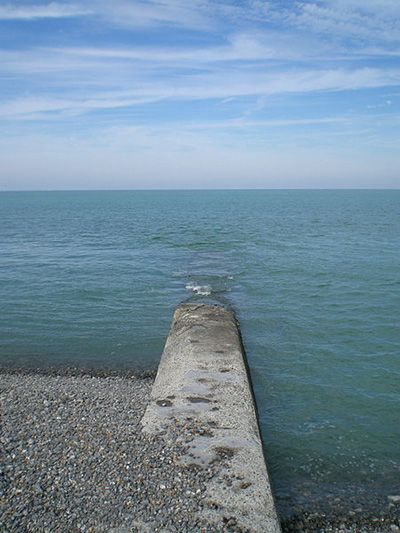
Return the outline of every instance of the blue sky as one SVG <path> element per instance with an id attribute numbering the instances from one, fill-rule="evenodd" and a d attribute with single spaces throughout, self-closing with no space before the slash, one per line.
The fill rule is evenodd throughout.
<path id="1" fill-rule="evenodd" d="M 84 0 L 52 2 L 17 0 L 0 4 L 0 122 L 0 190 L 47 189 L 237 188 L 398 188 L 400 184 L 400 2 L 396 0 Z"/>

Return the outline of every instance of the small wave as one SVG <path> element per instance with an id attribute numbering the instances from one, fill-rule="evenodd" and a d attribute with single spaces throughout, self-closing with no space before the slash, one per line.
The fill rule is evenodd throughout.
<path id="1" fill-rule="evenodd" d="M 194 292 L 198 295 L 205 296 L 209 296 L 211 293 L 211 286 L 209 285 L 199 285 L 193 282 L 190 282 L 186 284 L 185 288 Z"/>

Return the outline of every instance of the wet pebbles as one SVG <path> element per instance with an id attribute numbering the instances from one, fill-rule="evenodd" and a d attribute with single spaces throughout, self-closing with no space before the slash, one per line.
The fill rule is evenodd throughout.
<path id="1" fill-rule="evenodd" d="M 336 533 L 400 533 L 400 499 L 397 492 L 390 494 L 382 487 L 344 483 L 340 485 L 323 485 L 309 481 L 304 481 L 296 486 L 276 495 L 278 511 L 281 517 L 283 533 L 303 532 Z M 396 489 L 400 489 L 400 484 Z"/>

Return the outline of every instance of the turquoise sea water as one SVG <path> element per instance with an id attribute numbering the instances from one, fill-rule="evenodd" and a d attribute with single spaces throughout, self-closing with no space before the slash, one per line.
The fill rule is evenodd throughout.
<path id="1" fill-rule="evenodd" d="M 365 499 L 373 506 L 400 490 L 400 267 L 400 191 L 134 191 L 126 192 L 26 192 L 0 194 L 1 271 L 0 364 L 4 366 L 84 366 L 117 369 L 156 368 L 169 329 L 174 308 L 181 301 L 217 302 L 234 307 L 240 322 L 257 401 L 268 463 L 281 510 L 328 505 L 350 503 L 349 493 Z"/>

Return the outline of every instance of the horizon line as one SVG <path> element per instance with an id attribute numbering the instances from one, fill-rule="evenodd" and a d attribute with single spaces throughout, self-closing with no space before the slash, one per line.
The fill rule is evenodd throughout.
<path id="1" fill-rule="evenodd" d="M 280 187 L 253 187 L 247 188 L 243 187 L 229 188 L 142 188 L 132 188 L 110 189 L 106 188 L 92 189 L 79 188 L 75 189 L 0 189 L 0 193 L 51 192 L 190 192 L 235 191 L 381 191 L 400 190 L 400 186 L 398 187 Z"/>

